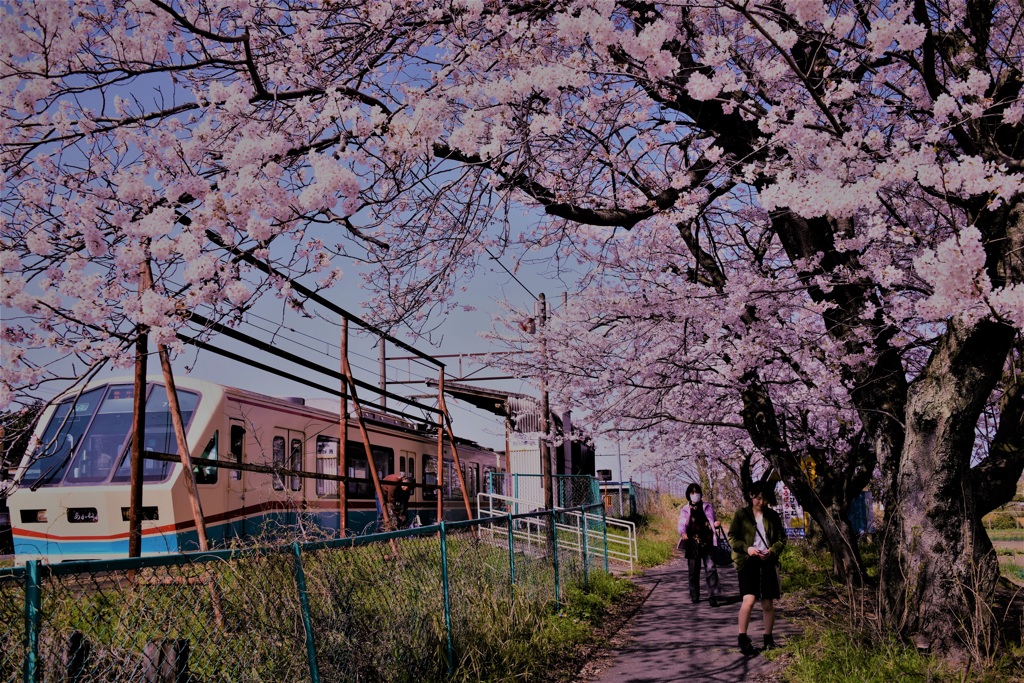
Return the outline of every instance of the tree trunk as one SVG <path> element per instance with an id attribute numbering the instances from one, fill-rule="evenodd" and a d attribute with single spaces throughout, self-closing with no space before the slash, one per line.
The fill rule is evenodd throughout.
<path id="1" fill-rule="evenodd" d="M 952 319 L 924 371 L 911 385 L 907 403 L 906 436 L 887 522 L 888 530 L 882 549 L 882 610 L 890 626 L 903 635 L 925 641 L 936 650 L 981 655 L 994 644 L 996 621 L 988 606 L 998 578 L 998 564 L 976 508 L 970 469 L 978 417 L 1001 374 L 1015 332 L 1007 325 L 985 321 L 969 326 Z"/>

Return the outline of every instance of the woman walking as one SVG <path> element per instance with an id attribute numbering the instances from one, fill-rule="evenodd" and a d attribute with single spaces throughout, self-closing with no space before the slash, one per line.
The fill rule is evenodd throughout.
<path id="1" fill-rule="evenodd" d="M 750 504 L 737 512 L 732 521 L 728 535 L 738 576 L 740 591 L 742 598 L 738 621 L 739 632 L 738 642 L 741 653 L 747 656 L 758 654 L 747 633 L 754 603 L 760 598 L 763 612 L 764 632 L 763 638 L 764 649 L 778 648 L 772 633 L 774 622 L 774 599 L 780 597 L 780 585 L 778 571 L 778 557 L 785 547 L 786 537 L 781 517 L 765 503 L 771 489 L 766 482 L 754 482 L 745 489 L 744 493 Z"/>
<path id="2" fill-rule="evenodd" d="M 702 501 L 702 489 L 697 483 L 691 483 L 686 490 L 687 503 L 683 505 L 678 522 L 678 530 L 688 563 L 690 602 L 697 603 L 700 597 L 700 571 L 703 564 L 709 593 L 709 602 L 712 607 L 716 607 L 721 594 L 717 569 L 711 555 L 714 544 L 714 529 L 722 527 L 717 520 L 712 504 Z"/>

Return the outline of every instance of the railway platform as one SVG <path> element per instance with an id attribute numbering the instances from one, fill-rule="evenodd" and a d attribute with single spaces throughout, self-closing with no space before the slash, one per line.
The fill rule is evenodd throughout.
<path id="1" fill-rule="evenodd" d="M 760 655 L 745 658 L 737 647 L 737 622 L 740 600 L 736 573 L 733 567 L 718 568 L 724 600 L 714 609 L 708 602 L 703 581 L 701 601 L 697 604 L 690 603 L 687 586 L 687 564 L 685 558 L 677 555 L 668 563 L 648 571 L 636 581 L 647 597 L 633 618 L 614 639 L 612 648 L 585 670 L 577 683 L 666 683 L 684 681 L 723 683 L 772 680 L 771 673 L 779 667 Z M 797 630 L 786 621 L 776 604 L 776 622 L 774 630 L 777 641 L 783 646 Z M 761 644 L 762 624 L 759 604 L 753 611 L 749 632 L 756 647 Z"/>

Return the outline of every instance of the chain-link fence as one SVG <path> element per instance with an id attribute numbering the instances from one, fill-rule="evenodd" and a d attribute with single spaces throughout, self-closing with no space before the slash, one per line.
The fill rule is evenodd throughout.
<path id="1" fill-rule="evenodd" d="M 651 514 L 661 507 L 661 493 L 655 489 L 648 489 L 634 483 L 634 513 L 638 516 L 645 516 Z"/>
<path id="2" fill-rule="evenodd" d="M 661 506 L 661 495 L 659 491 L 645 488 L 633 481 L 603 483 L 599 484 L 601 496 L 609 516 L 625 519 L 635 519 L 654 513 Z"/>
<path id="3" fill-rule="evenodd" d="M 486 487 L 487 492 L 517 499 L 524 503 L 533 502 L 540 506 L 544 501 L 543 474 L 511 474 L 499 472 L 489 472 Z M 568 508 L 596 504 L 601 501 L 598 480 L 588 475 L 552 475 L 552 487 L 555 507 Z"/>
<path id="4" fill-rule="evenodd" d="M 566 586 L 588 583 L 590 572 L 608 568 L 602 505 L 450 523 L 390 533 L 326 541 L 103 562 L 37 563 L 0 570 L 0 681 L 133 681 L 191 683 L 222 681 L 322 681 L 399 682 L 447 680 L 458 670 L 461 680 L 479 679 L 492 663 L 494 650 L 509 639 L 526 639 Z"/>

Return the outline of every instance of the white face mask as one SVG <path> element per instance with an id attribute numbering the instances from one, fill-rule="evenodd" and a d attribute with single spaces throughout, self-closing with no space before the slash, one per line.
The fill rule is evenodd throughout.
<path id="1" fill-rule="evenodd" d="M 698 493 L 694 493 L 690 494 L 690 501 L 694 504 L 700 502 L 702 498 L 702 494 Z"/>

